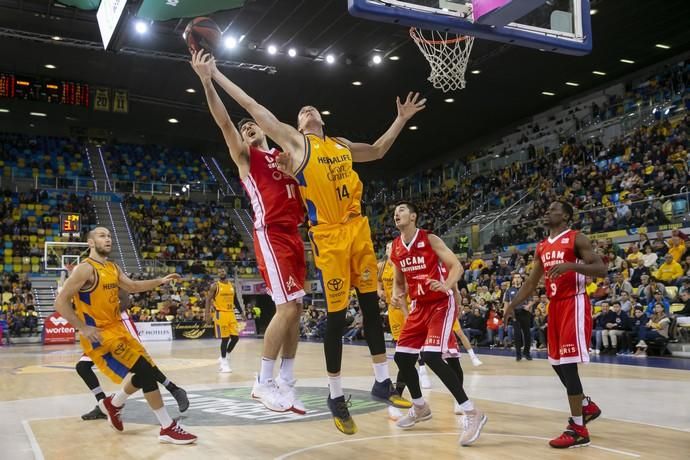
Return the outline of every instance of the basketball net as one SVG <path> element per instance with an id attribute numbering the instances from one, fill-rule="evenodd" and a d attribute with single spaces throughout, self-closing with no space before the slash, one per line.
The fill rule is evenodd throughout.
<path id="1" fill-rule="evenodd" d="M 410 35 L 430 65 L 431 72 L 428 78 L 434 87 L 445 92 L 464 89 L 466 85 L 465 74 L 474 40 L 473 36 L 464 36 L 442 31 L 426 30 L 413 27 L 410 30 Z"/>

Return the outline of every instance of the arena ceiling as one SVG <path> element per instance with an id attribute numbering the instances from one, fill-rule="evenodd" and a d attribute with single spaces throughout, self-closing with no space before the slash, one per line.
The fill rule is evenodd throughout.
<path id="1" fill-rule="evenodd" d="M 329 132 L 355 140 L 374 141 L 395 117 L 395 96 L 418 90 L 428 98 L 427 110 L 415 117 L 416 131 L 405 130 L 387 158 L 362 168 L 367 176 L 398 174 L 437 162 L 469 147 L 486 136 L 508 129 L 515 123 L 570 98 L 690 50 L 690 2 L 683 0 L 652 2 L 645 0 L 600 0 L 595 3 L 597 14 L 593 16 L 594 52 L 586 57 L 572 57 L 477 40 L 470 61 L 470 70 L 480 70 L 480 75 L 468 74 L 467 89 L 448 95 L 435 90 L 427 83 L 428 67 L 405 28 L 353 18 L 347 12 L 347 0 L 254 0 L 240 8 L 211 15 L 226 33 L 244 37 L 239 47 L 222 52 L 223 59 L 275 67 L 275 73 L 227 68 L 223 71 L 283 120 L 293 124 L 300 106 L 310 104 L 332 113 L 325 118 Z M 49 40 L 52 35 L 97 44 L 101 41 L 94 13 L 61 6 L 52 0 L 0 0 L 0 31 L 25 31 L 45 41 L 11 38 L 0 33 L 0 72 L 82 81 L 97 86 L 129 89 L 131 107 L 128 115 L 98 113 L 85 109 L 1 99 L 0 104 L 12 110 L 0 118 L 0 130 L 103 128 L 119 138 L 169 142 L 200 147 L 218 146 L 222 139 L 204 107 L 204 99 L 197 78 L 185 62 L 170 57 L 187 53 L 181 35 L 187 19 L 155 23 L 146 35 L 135 34 L 133 26 L 128 29 L 123 46 L 141 51 L 124 54 Z M 27 114 L 38 106 L 49 115 L 39 120 Z M 231 114 L 236 118 L 244 115 L 238 106 L 228 101 Z M 331 52 L 337 63 L 328 66 L 322 59 Z M 374 53 L 384 57 L 380 66 L 370 63 Z M 266 48 L 274 43 L 281 52 L 269 56 Z M 294 59 L 285 54 L 291 46 L 299 51 Z M 580 83 L 580 87 L 565 86 L 566 80 Z M 169 117 L 179 119 L 180 124 L 168 124 Z M 657 48 L 655 44 L 668 44 L 670 49 Z M 605 72 L 605 77 L 592 74 L 594 70 Z M 544 96 L 543 91 L 553 92 L 556 96 Z M 621 59 L 633 60 L 634 64 L 622 63 Z M 443 102 L 452 96 L 454 103 Z M 154 52 L 171 54 L 153 56 Z"/>

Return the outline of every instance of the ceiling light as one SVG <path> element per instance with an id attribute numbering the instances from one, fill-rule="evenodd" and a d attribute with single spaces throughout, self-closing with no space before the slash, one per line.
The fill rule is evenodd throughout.
<path id="1" fill-rule="evenodd" d="M 452 103 L 454 102 L 454 98 L 447 98 L 443 100 L 445 101 L 444 102 L 448 103 Z"/>
<path id="2" fill-rule="evenodd" d="M 568 86 L 576 87 L 580 86 L 580 84 L 576 82 L 572 82 L 568 81 L 565 84 Z"/>
<path id="3" fill-rule="evenodd" d="M 0 108 L 0 113 L 8 113 L 11 111 L 8 109 L 4 108 Z"/>
<path id="4" fill-rule="evenodd" d="M 43 66 L 47 69 L 56 69 L 56 66 L 52 64 L 47 64 Z"/>
<path id="5" fill-rule="evenodd" d="M 353 81 L 352 84 L 354 86 L 361 86 L 362 84 L 362 82 L 360 81 Z"/>
<path id="6" fill-rule="evenodd" d="M 620 59 L 620 62 L 628 64 L 634 64 L 635 62 L 635 61 L 627 59 Z"/>
<path id="7" fill-rule="evenodd" d="M 141 21 L 137 21 L 135 24 L 135 29 L 137 33 L 141 34 L 145 34 L 148 30 L 148 26 L 145 22 Z"/>
<path id="8" fill-rule="evenodd" d="M 295 48 L 290 48 L 288 51 L 288 55 L 291 57 L 295 57 L 297 54 L 297 52 Z"/>
<path id="9" fill-rule="evenodd" d="M 591 9 L 590 11 L 590 15 L 592 15 L 592 16 L 597 14 L 598 12 L 598 10 L 596 9 Z"/>
<path id="10" fill-rule="evenodd" d="M 191 94 L 196 93 L 196 90 L 193 88 L 188 88 L 185 90 L 186 92 Z"/>
<path id="11" fill-rule="evenodd" d="M 321 111 L 321 114 L 324 115 L 330 115 L 331 113 L 331 112 L 327 110 L 325 110 Z"/>
<path id="12" fill-rule="evenodd" d="M 269 45 L 267 49 L 268 53 L 272 55 L 274 55 L 276 54 L 278 50 L 276 46 L 274 45 Z"/>
<path id="13" fill-rule="evenodd" d="M 176 124 L 180 121 L 175 118 L 171 118 L 167 120 L 169 121 L 168 122 L 172 124 Z"/>
<path id="14" fill-rule="evenodd" d="M 335 56 L 332 54 L 328 54 L 326 57 L 326 62 L 329 64 L 333 64 L 335 61 Z"/>
<path id="15" fill-rule="evenodd" d="M 51 36 L 52 40 L 57 41 L 61 41 L 62 39 L 62 37 L 58 36 Z"/>
<path id="16" fill-rule="evenodd" d="M 36 112 L 31 112 L 29 113 L 31 116 L 42 117 L 46 117 L 47 115 L 46 113 Z"/>
<path id="17" fill-rule="evenodd" d="M 374 55 L 372 59 L 372 62 L 375 64 L 380 64 L 382 61 L 382 59 L 380 55 Z"/>
<path id="18" fill-rule="evenodd" d="M 591 72 L 595 75 L 601 76 L 605 76 L 607 74 L 604 72 L 595 70 L 595 71 Z"/>
<path id="19" fill-rule="evenodd" d="M 655 46 L 658 48 L 668 50 L 666 49 L 670 49 L 670 46 L 665 44 L 656 44 Z"/>
<path id="20" fill-rule="evenodd" d="M 226 38 L 224 42 L 225 47 L 229 49 L 235 48 L 237 45 L 237 39 L 234 37 L 230 36 Z"/>
<path id="21" fill-rule="evenodd" d="M 547 96 L 555 96 L 556 94 L 552 92 L 548 91 L 542 91 L 541 94 Z"/>
<path id="22" fill-rule="evenodd" d="M 397 61 L 401 58 L 400 57 L 396 55 L 393 55 L 389 57 L 389 60 L 393 61 Z"/>
<path id="23" fill-rule="evenodd" d="M 481 73 L 481 71 L 479 70 L 474 70 L 470 72 L 473 73 L 471 74 L 477 75 Z"/>
<path id="24" fill-rule="evenodd" d="M 413 125 L 409 127 L 409 130 L 415 131 L 418 130 L 418 126 L 414 125 Z"/>

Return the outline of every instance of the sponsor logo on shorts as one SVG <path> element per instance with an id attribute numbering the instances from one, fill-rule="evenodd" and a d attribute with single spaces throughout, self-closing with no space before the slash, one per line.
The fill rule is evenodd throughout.
<path id="1" fill-rule="evenodd" d="M 331 291 L 340 291 L 344 286 L 344 280 L 339 278 L 334 278 L 327 281 L 327 288 Z"/>
<path id="2" fill-rule="evenodd" d="M 330 419 L 331 415 L 327 405 L 328 388 L 317 387 L 298 387 L 299 399 L 304 403 L 307 412 L 304 416 L 291 412 L 278 413 L 268 410 L 260 403 L 251 399 L 251 388 L 240 388 L 218 389 L 189 392 L 190 408 L 184 413 L 184 424 L 191 427 L 200 426 L 267 425 L 288 422 L 307 422 Z M 349 410 L 353 415 L 369 413 L 386 408 L 385 404 L 372 400 L 369 391 L 346 389 L 346 394 L 351 396 L 351 406 Z M 145 399 L 141 397 L 129 403 L 123 417 L 124 422 L 148 424 L 152 425 L 154 422 Z M 172 396 L 166 395 L 163 399 L 167 405 L 175 407 L 176 403 Z"/>
<path id="3" fill-rule="evenodd" d="M 371 278 L 371 271 L 367 268 L 363 271 L 362 276 L 362 280 L 365 281 L 369 281 Z"/>
<path id="4" fill-rule="evenodd" d="M 286 289 L 289 290 L 293 289 L 297 287 L 297 285 L 293 277 L 290 275 L 286 283 Z"/>

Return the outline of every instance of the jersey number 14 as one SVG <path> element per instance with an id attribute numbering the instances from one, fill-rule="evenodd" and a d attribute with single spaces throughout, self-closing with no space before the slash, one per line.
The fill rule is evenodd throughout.
<path id="1" fill-rule="evenodd" d="M 336 192 L 339 200 L 341 200 L 341 201 L 346 198 L 350 198 L 350 195 L 346 185 L 341 185 L 343 186 L 336 186 Z"/>

